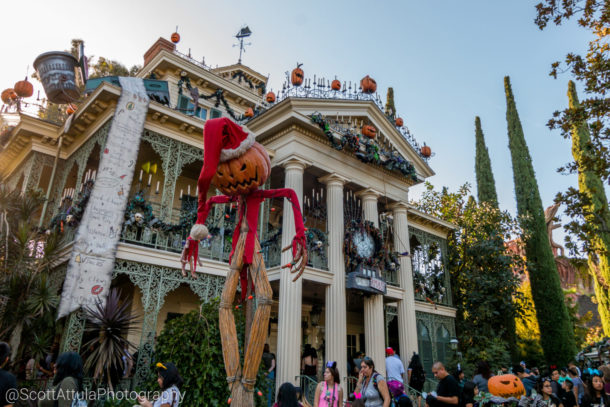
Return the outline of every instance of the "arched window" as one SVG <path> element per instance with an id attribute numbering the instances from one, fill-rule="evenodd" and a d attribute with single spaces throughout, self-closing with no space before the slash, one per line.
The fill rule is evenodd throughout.
<path id="1" fill-rule="evenodd" d="M 447 328 L 442 324 L 437 327 L 436 332 L 436 347 L 438 360 L 446 364 L 452 356 L 450 346 L 450 334 Z"/>
<path id="2" fill-rule="evenodd" d="M 418 345 L 420 352 L 420 357 L 425 371 L 428 376 L 432 375 L 431 374 L 431 368 L 433 363 L 432 342 L 429 329 L 422 321 L 418 321 L 417 325 L 418 337 Z"/>

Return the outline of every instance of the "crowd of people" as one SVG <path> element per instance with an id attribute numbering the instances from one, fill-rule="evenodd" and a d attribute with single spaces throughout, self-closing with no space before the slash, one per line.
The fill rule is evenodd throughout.
<path id="1" fill-rule="evenodd" d="M 317 383 L 313 397 L 313 407 L 414 407 L 468 407 L 482 407 L 486 403 L 509 403 L 495 398 L 485 398 L 492 386 L 490 381 L 494 375 L 489 364 L 483 360 L 479 362 L 470 380 L 460 368 L 451 374 L 442 362 L 438 361 L 433 364 L 430 372 L 438 382 L 436 390 L 426 394 L 423 390 L 427 375 L 418 354 L 414 353 L 406 370 L 401 360 L 392 348 L 387 348 L 385 363 L 386 377 L 378 372 L 372 359 L 361 354 L 356 355 L 347 368 L 350 373 L 358 375 L 354 389 L 343 388 L 339 368 L 336 362 L 330 361 L 324 365 L 322 380 Z M 519 407 L 610 407 L 610 365 L 581 369 L 573 363 L 561 368 L 552 367 L 544 377 L 536 367 L 529 368 L 523 362 L 511 368 L 501 367 L 495 375 L 513 374 L 518 377 L 523 385 L 525 396 L 519 403 Z M 38 407 L 73 407 L 83 389 L 84 370 L 82 358 L 75 352 L 67 352 L 59 355 L 50 365 L 52 380 L 50 390 L 55 391 L 39 398 Z M 275 356 L 265 344 L 262 363 L 269 388 L 265 395 L 269 407 L 309 407 L 302 383 L 300 388 L 290 383 L 282 383 L 275 392 Z M 138 405 L 148 407 L 179 407 L 182 401 L 181 389 L 183 381 L 176 366 L 170 362 L 160 362 L 156 364 L 157 381 L 161 395 L 154 400 L 138 398 Z M 0 407 L 12 406 L 6 395 L 18 386 L 16 377 L 6 369 L 10 356 L 10 346 L 0 341 Z M 307 346 L 302 357 L 302 375 L 309 377 L 312 382 L 317 382 L 318 358 L 315 349 Z M 39 375 L 26 371 L 28 378 Z M 30 370 L 36 371 L 36 366 L 29 366 Z"/>

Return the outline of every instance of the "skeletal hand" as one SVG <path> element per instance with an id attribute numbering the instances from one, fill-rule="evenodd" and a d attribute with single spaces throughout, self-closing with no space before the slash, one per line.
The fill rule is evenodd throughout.
<path id="1" fill-rule="evenodd" d="M 282 250 L 282 252 L 286 251 L 292 248 L 293 261 L 281 267 L 284 268 L 289 268 L 292 273 L 297 273 L 293 280 L 296 281 L 302 274 L 307 264 L 308 260 L 308 255 L 305 238 L 296 236 L 293 240 L 293 243 Z"/>

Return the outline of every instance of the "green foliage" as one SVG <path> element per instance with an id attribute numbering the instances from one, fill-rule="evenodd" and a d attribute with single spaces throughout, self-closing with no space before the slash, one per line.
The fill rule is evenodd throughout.
<path id="1" fill-rule="evenodd" d="M 116 289 L 111 289 L 105 304 L 97 302 L 94 307 L 84 309 L 87 320 L 85 332 L 92 335 L 92 339 L 83 345 L 87 352 L 84 365 L 85 369 L 93 374 L 93 378 L 107 384 L 111 390 L 120 378 L 123 367 L 122 358 L 125 354 L 125 349 L 135 349 L 136 347 L 126 339 L 137 323 L 138 316 L 131 313 L 131 300 L 120 301 L 120 292 Z"/>
<path id="2" fill-rule="evenodd" d="M 509 77 L 505 77 L 504 81 L 507 101 L 507 119 L 509 146 L 511 153 L 517 208 L 525 245 L 528 272 L 531 284 L 531 290 L 541 334 L 541 344 L 548 364 L 565 365 L 576 353 L 573 333 L 560 284 L 559 276 L 548 237 L 542 203 L 531 159 L 514 100 Z"/>
<path id="3" fill-rule="evenodd" d="M 29 190 L 23 195 L 17 190 L 10 190 L 7 185 L 0 183 L 0 297 L 5 303 L 4 312 L 0 312 L 0 340 L 8 342 L 17 349 L 16 358 L 33 357 L 37 359 L 49 352 L 57 338 L 58 325 L 54 318 L 59 301 L 59 289 L 61 283 L 56 266 L 61 244 L 61 238 L 54 234 L 47 235 L 39 232 L 37 226 L 37 216 L 45 199 L 39 190 Z"/>
<path id="4" fill-rule="evenodd" d="M 475 135 L 476 141 L 475 164 L 475 172 L 477 184 L 477 196 L 479 202 L 489 202 L 493 207 L 498 207 L 498 201 L 494 177 L 492 171 L 490 157 L 485 142 L 483 131 L 482 131 L 480 118 L 477 116 L 475 119 Z"/>
<path id="5" fill-rule="evenodd" d="M 593 147 L 588 126 L 585 120 L 573 121 L 572 132 L 572 152 L 578 171 L 578 179 L 579 189 L 570 188 L 566 193 L 558 194 L 557 201 L 566 204 L 566 213 L 571 217 L 571 221 L 566 225 L 566 229 L 580 241 L 589 256 L 589 270 L 593 278 L 599 314 L 605 334 L 610 335 L 610 211 L 602 180 L 596 172 L 587 168 L 584 162 L 590 155 Z M 580 106 L 574 82 L 569 81 L 568 92 L 570 109 L 576 111 Z M 573 241 L 569 246 L 573 251 L 576 245 Z"/>
<path id="6" fill-rule="evenodd" d="M 184 380 L 182 391 L 184 398 L 182 404 L 186 406 L 226 406 L 230 393 L 227 386 L 219 328 L 218 307 L 219 302 L 216 300 L 209 303 L 202 304 L 200 310 L 196 310 L 168 322 L 157 339 L 154 358 L 156 362 L 170 361 L 175 364 Z M 245 319 L 241 309 L 235 313 L 238 338 L 242 350 L 245 325 Z M 266 395 L 264 377 L 260 372 L 257 380 L 256 389 L 263 391 L 263 397 L 258 397 L 255 392 L 254 398 L 257 406 L 266 405 Z M 153 389 L 158 387 L 155 374 L 149 384 L 149 388 Z"/>
<path id="7" fill-rule="evenodd" d="M 540 332 L 536 312 L 533 301 L 531 291 L 529 280 L 524 280 L 519 288 L 520 296 L 515 300 L 521 308 L 522 312 L 516 320 L 517 343 L 518 355 L 518 360 L 524 360 L 529 366 L 541 366 L 545 364 L 544 353 L 540 344 Z"/>
<path id="8" fill-rule="evenodd" d="M 510 363 L 511 340 L 514 336 L 514 326 L 510 322 L 522 310 L 511 301 L 513 297 L 519 298 L 518 290 L 519 278 L 513 271 L 513 265 L 519 262 L 518 258 L 507 252 L 504 242 L 510 239 L 518 230 L 517 224 L 507 212 L 503 212 L 486 202 L 478 204 L 470 194 L 470 186 L 466 183 L 456 192 L 449 192 L 447 188 L 437 191 L 427 182 L 425 192 L 417 205 L 419 209 L 457 225 L 458 229 L 448 236 L 448 269 L 450 273 L 454 304 L 457 309 L 456 328 L 461 349 L 468 364 L 474 365 L 483 354 L 488 355 L 495 368 L 502 364 L 506 365 Z M 489 354 L 492 348 L 494 355 Z"/>

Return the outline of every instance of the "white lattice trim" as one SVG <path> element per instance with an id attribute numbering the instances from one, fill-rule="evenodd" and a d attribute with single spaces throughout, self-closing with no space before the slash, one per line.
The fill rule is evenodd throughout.
<path id="1" fill-rule="evenodd" d="M 232 159 L 242 155 L 254 144 L 255 140 L 255 135 L 249 131 L 246 139 L 242 141 L 240 145 L 234 149 L 222 149 L 220 156 L 220 162 L 224 162 Z"/>

